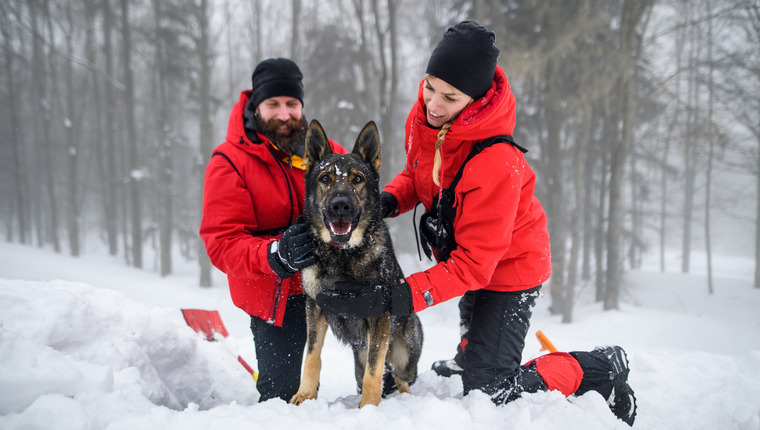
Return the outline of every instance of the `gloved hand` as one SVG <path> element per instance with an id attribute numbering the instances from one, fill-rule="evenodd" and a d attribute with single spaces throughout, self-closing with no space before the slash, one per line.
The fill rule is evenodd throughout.
<path id="1" fill-rule="evenodd" d="M 383 218 L 387 218 L 396 215 L 398 211 L 398 201 L 391 193 L 383 191 L 380 195 L 381 211 Z"/>
<path id="2" fill-rule="evenodd" d="M 298 220 L 292 225 L 282 234 L 280 239 L 271 243 L 269 247 L 268 258 L 271 269 L 281 278 L 287 278 L 293 275 L 299 270 L 312 265 L 316 263 L 317 257 L 312 253 L 317 247 L 318 243 L 316 239 L 305 222 Z"/>
<path id="3" fill-rule="evenodd" d="M 410 315 L 413 311 L 413 301 L 410 285 L 405 281 L 392 285 L 365 284 L 337 281 L 334 285 L 334 290 L 325 290 L 317 295 L 316 302 L 323 310 L 342 315 L 353 316 L 361 318 L 379 317 L 388 312 L 392 315 L 399 316 Z"/>

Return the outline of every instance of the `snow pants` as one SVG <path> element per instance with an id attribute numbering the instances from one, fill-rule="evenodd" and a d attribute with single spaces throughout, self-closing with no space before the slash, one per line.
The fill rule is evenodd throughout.
<path id="1" fill-rule="evenodd" d="M 541 286 L 518 292 L 501 292 L 482 290 L 468 292 L 459 300 L 461 340 L 454 360 L 465 370 L 462 377 L 465 395 L 474 390 L 481 390 L 490 396 L 495 403 L 502 404 L 516 399 L 524 392 L 532 393 L 542 390 L 558 390 L 567 396 L 593 390 L 598 391 L 607 399 L 612 388 L 610 360 L 602 353 L 597 351 L 547 354 L 520 365 L 531 316 Z"/>
<path id="2" fill-rule="evenodd" d="M 282 328 L 256 317 L 251 317 L 251 328 L 253 335 L 258 365 L 259 375 L 257 383 L 257 389 L 260 394 L 259 403 L 274 398 L 279 398 L 289 402 L 300 386 L 301 368 L 306 340 L 305 295 L 289 296 Z"/>
<path id="3" fill-rule="evenodd" d="M 492 397 L 496 403 L 503 403 L 517 397 L 524 391 L 535 392 L 546 388 L 543 380 L 534 367 L 520 365 L 522 355 L 533 309 L 541 286 L 524 291 L 516 292 L 502 292 L 483 290 L 472 291 L 465 294 L 460 301 L 462 340 L 458 348 L 462 353 L 458 355 L 458 364 L 465 370 L 462 378 L 465 395 L 474 390 L 481 390 Z"/>

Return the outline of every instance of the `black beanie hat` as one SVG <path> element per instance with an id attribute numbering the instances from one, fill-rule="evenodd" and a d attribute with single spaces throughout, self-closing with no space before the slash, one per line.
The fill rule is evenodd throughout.
<path id="1" fill-rule="evenodd" d="M 490 87 L 494 77 L 495 69 L 499 55 L 499 50 L 495 44 L 495 34 L 491 31 L 473 21 L 464 21 L 447 29 L 441 40 L 433 51 L 426 69 L 426 73 L 441 79 L 474 99 L 482 97 Z"/>
<path id="2" fill-rule="evenodd" d="M 302 81 L 303 77 L 302 73 L 296 63 L 289 59 L 283 58 L 271 58 L 260 62 L 256 67 L 252 75 L 252 94 L 251 99 L 254 109 L 263 101 L 271 97 L 288 96 L 298 99 L 303 106 L 304 89 Z"/>

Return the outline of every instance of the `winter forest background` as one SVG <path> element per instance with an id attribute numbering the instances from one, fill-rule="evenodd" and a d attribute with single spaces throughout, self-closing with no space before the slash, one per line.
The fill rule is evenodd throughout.
<path id="1" fill-rule="evenodd" d="M 383 142 L 383 184 L 403 168 L 403 128 L 430 53 L 447 26 L 472 18 L 496 32 L 500 58 L 518 102 L 516 137 L 537 174 L 537 192 L 548 214 L 554 270 L 550 284 L 552 312 L 572 322 L 573 299 L 580 289 L 594 288 L 601 307 L 614 310 L 625 293 L 625 270 L 638 268 L 645 253 L 659 255 L 662 272 L 666 269 L 665 250 L 680 250 L 680 271 L 689 273 L 693 250 L 707 256 L 708 275 L 713 254 L 755 256 L 755 288 L 760 288 L 760 69 L 760 0 L 573 0 L 558 2 L 507 0 L 288 0 L 5 0 L 0 3 L 0 229 L 6 241 L 47 248 L 73 256 L 102 252 L 120 256 L 128 265 L 170 276 L 175 259 L 198 261 L 198 283 L 202 287 L 211 285 L 211 268 L 197 233 L 204 169 L 213 148 L 224 139 L 229 111 L 241 90 L 250 88 L 250 76 L 257 62 L 268 57 L 291 57 L 305 74 L 305 116 L 321 121 L 330 136 L 351 149 L 358 130 L 369 120 L 378 122 Z M 410 216 L 389 221 L 398 253 L 416 254 Z M 706 290 L 714 288 L 709 275 Z"/>

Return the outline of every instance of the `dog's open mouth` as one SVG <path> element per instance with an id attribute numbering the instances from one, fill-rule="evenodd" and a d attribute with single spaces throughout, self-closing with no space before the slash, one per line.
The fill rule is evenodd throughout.
<path id="1" fill-rule="evenodd" d="M 329 222 L 326 217 L 324 221 L 329 230 L 332 241 L 337 244 L 344 244 L 348 242 L 358 222 L 359 216 L 357 216 L 356 219 L 351 221 L 341 218 Z"/>
<path id="2" fill-rule="evenodd" d="M 328 225 L 333 236 L 340 236 L 349 234 L 351 231 L 352 223 L 347 221 L 348 220 L 340 219 L 339 220 L 332 222 Z"/>

